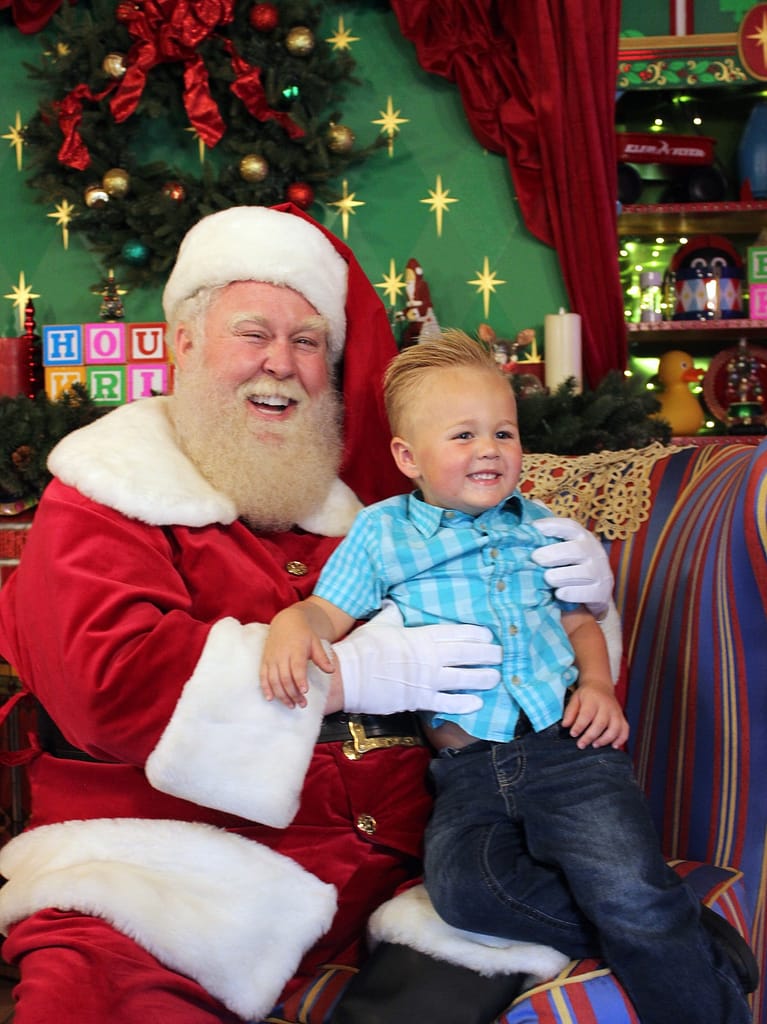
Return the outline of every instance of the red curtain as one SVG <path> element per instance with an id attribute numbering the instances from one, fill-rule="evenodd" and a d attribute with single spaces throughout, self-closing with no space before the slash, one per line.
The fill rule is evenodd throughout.
<path id="1" fill-rule="evenodd" d="M 62 0 L 0 0 L 0 9 L 10 8 L 12 20 L 22 33 L 33 34 L 43 29 L 53 15 L 61 5 Z"/>
<path id="2" fill-rule="evenodd" d="M 621 0 L 390 0 L 404 36 L 414 43 L 421 67 L 457 83 L 471 128 L 484 148 L 506 155 L 524 222 L 532 234 L 557 250 L 571 309 L 583 318 L 583 362 L 585 379 L 593 388 L 608 371 L 625 369 L 627 352 L 624 306 L 617 261 L 617 190 L 614 109 Z"/>

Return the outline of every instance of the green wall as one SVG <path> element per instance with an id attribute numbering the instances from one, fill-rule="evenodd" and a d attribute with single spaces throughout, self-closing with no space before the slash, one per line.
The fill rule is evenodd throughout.
<path id="1" fill-rule="evenodd" d="M 359 84 L 351 88 L 342 107 L 342 122 L 352 128 L 360 144 L 371 143 L 380 130 L 375 124 L 391 95 L 394 108 L 407 120 L 396 137 L 392 157 L 383 148 L 348 174 L 349 189 L 363 204 L 350 219 L 348 240 L 374 284 L 383 281 L 392 260 L 400 273 L 411 256 L 422 264 L 439 322 L 473 332 L 486 318 L 502 337 L 532 325 L 542 337 L 543 316 L 567 302 L 555 252 L 536 241 L 521 223 L 505 159 L 481 149 L 468 128 L 456 87 L 419 69 L 412 45 L 401 37 L 394 15 L 382 4 L 331 3 L 323 5 L 324 37 L 331 36 L 340 16 L 357 41 L 351 45 Z M 74 233 L 65 252 L 60 230 L 18 171 L 11 140 L 0 140 L 0 334 L 17 334 L 19 324 L 10 299 L 2 298 L 18 285 L 20 273 L 39 296 L 35 301 L 38 324 L 98 320 L 100 298 L 90 290 L 102 277 L 102 266 Z M 0 21 L 1 82 L 0 97 L 0 135 L 9 134 L 18 110 L 23 123 L 36 109 L 37 91 L 22 65 L 38 60 L 43 36 L 23 37 L 4 12 Z M 156 288 L 135 290 L 124 297 L 126 320 L 161 320 L 161 281 Z M 435 216 L 423 201 L 435 187 L 438 174 L 454 202 L 444 216 L 441 238 L 437 233 Z M 470 282 L 482 271 L 485 256 L 500 283 L 490 299 L 489 317 L 485 316 L 482 297 Z M 314 205 L 309 212 L 342 236 L 342 223 L 336 209 Z M 181 134 L 170 144 L 189 147 L 189 137 Z"/>

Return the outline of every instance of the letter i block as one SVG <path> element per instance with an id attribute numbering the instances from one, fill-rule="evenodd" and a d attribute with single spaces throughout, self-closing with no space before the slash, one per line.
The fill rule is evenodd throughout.
<path id="1" fill-rule="evenodd" d="M 126 361 L 130 363 L 166 361 L 167 353 L 165 335 L 166 325 L 162 323 L 134 323 L 126 325 L 128 337 Z"/>
<path id="2" fill-rule="evenodd" d="M 42 344 L 42 357 L 44 366 L 74 366 L 84 364 L 83 353 L 82 326 L 78 324 L 70 325 L 49 325 L 43 327 Z"/>
<path id="3" fill-rule="evenodd" d="M 759 282 L 763 282 L 767 283 L 767 246 L 750 246 L 747 251 L 747 256 L 748 278 L 749 283 Z"/>
<path id="4" fill-rule="evenodd" d="M 751 284 L 749 290 L 749 315 L 751 319 L 767 319 L 767 282 L 761 283 Z"/>
<path id="5" fill-rule="evenodd" d="M 124 365 L 117 366 L 87 366 L 87 384 L 88 392 L 94 404 L 100 406 L 110 406 L 123 404 L 126 400 L 126 370 Z"/>
<path id="6" fill-rule="evenodd" d="M 85 325 L 85 362 L 90 365 L 105 364 L 119 364 L 125 362 L 125 325 L 121 323 L 110 323 L 90 323 Z"/>
<path id="7" fill-rule="evenodd" d="M 127 400 L 130 402 L 140 398 L 169 393 L 170 387 L 170 366 L 166 363 L 156 363 L 128 364 L 126 368 L 127 374 Z"/>

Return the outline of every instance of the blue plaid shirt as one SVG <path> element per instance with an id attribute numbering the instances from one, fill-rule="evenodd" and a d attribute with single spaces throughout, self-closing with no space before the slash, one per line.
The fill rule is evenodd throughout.
<path id="1" fill-rule="evenodd" d="M 503 741 L 512 737 L 521 707 L 537 732 L 562 718 L 565 690 L 577 679 L 573 650 L 561 622 L 561 613 L 579 606 L 557 601 L 543 577 L 543 571 L 529 557 L 534 549 L 550 542 L 531 523 L 551 514 L 516 492 L 507 500 L 477 516 L 428 505 L 416 494 L 394 497 L 361 510 L 350 532 L 328 561 L 314 592 L 357 619 L 370 618 L 388 597 L 398 605 L 407 626 L 441 623 L 472 623 L 489 627 L 503 648 L 502 679 L 492 691 L 482 692 L 483 707 L 475 713 L 432 715 L 432 725 L 450 718 L 475 737 Z"/>

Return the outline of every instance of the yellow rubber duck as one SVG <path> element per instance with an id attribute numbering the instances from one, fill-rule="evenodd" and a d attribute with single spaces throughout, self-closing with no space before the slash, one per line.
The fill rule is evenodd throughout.
<path id="1" fill-rule="evenodd" d="M 683 351 L 673 350 L 663 354 L 659 359 L 658 378 L 663 390 L 658 394 L 661 409 L 656 415 L 670 423 L 674 436 L 690 436 L 696 434 L 704 424 L 704 412 L 699 401 L 689 390 L 689 384 L 698 382 L 704 375 L 704 371 L 694 366 L 692 356 Z"/>

